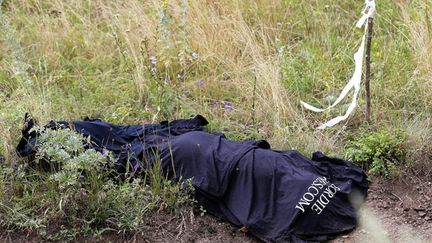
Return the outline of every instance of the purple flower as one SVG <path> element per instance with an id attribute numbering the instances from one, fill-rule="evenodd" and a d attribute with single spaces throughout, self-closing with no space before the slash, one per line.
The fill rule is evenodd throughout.
<path id="1" fill-rule="evenodd" d="M 213 106 L 219 106 L 219 103 L 217 101 L 213 103 Z"/>
<path id="2" fill-rule="evenodd" d="M 229 111 L 233 111 L 232 105 L 231 102 L 224 102 L 224 108 Z"/>
<path id="3" fill-rule="evenodd" d="M 138 162 L 134 162 L 136 163 L 133 163 L 133 167 L 135 171 L 141 168 L 140 164 Z"/>
<path id="4" fill-rule="evenodd" d="M 196 83 L 200 86 L 204 86 L 204 82 L 205 81 L 201 80 Z"/>

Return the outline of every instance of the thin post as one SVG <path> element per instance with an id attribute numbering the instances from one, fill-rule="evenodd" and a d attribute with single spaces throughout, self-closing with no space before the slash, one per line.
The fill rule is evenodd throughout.
<path id="1" fill-rule="evenodd" d="M 366 120 L 369 124 L 371 121 L 371 103 L 370 84 L 370 80 L 371 72 L 370 68 L 371 60 L 370 54 L 371 50 L 371 46 L 373 30 L 373 18 L 369 17 L 371 18 L 368 18 L 367 28 L 366 49 L 365 77 L 366 109 Z"/>
<path id="2" fill-rule="evenodd" d="M 429 38 L 430 37 L 431 31 L 431 24 L 429 18 L 429 10 L 428 5 L 429 7 L 428 0 L 425 0 L 425 20 L 427 28 Z"/>
<path id="3" fill-rule="evenodd" d="M 253 89 L 253 93 L 252 110 L 252 118 L 253 128 L 256 129 L 256 130 L 258 134 L 258 130 L 256 124 L 256 106 L 255 108 L 256 104 L 255 105 L 256 101 L 256 94 L 257 82 L 257 78 L 255 75 Z"/>

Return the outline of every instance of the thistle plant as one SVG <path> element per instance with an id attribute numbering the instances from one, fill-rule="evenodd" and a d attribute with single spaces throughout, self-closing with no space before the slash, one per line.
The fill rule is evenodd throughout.
<path id="1" fill-rule="evenodd" d="M 108 158 L 93 149 L 84 148 L 83 143 L 91 144 L 90 139 L 86 138 L 79 134 L 66 128 L 57 130 L 47 129 L 37 129 L 39 134 L 37 144 L 36 163 L 43 160 L 50 164 L 51 169 L 54 173 L 49 176 L 50 180 L 57 182 L 60 189 L 63 190 L 69 189 L 76 190 L 80 188 L 87 188 L 92 182 L 90 178 L 95 178 L 102 182 L 107 175 Z"/>

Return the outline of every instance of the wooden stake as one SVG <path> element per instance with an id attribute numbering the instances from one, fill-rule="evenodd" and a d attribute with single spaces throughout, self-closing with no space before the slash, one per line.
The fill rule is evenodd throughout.
<path id="1" fill-rule="evenodd" d="M 371 124 L 371 105 L 370 84 L 370 79 L 371 73 L 370 68 L 371 60 L 370 55 L 373 30 L 373 18 L 368 18 L 367 28 L 366 49 L 366 53 L 365 74 L 365 78 L 366 108 L 366 121 Z"/>
<path id="2" fill-rule="evenodd" d="M 429 3 L 428 5 L 428 0 L 425 0 L 425 20 L 426 24 L 429 37 L 430 37 L 431 31 L 431 24 L 429 20 L 429 11 L 428 7 Z"/>
<path id="3" fill-rule="evenodd" d="M 253 128 L 256 129 L 256 130 L 258 134 L 258 129 L 256 125 L 256 117 L 255 119 L 256 113 L 256 106 L 255 108 L 256 104 L 255 105 L 256 101 L 256 94 L 257 82 L 257 78 L 255 75 L 253 90 L 253 94 L 252 111 L 252 118 Z"/>

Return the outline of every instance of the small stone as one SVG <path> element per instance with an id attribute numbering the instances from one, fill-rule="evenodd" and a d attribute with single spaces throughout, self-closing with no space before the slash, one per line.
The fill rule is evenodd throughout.
<path id="1" fill-rule="evenodd" d="M 420 217 L 424 217 L 426 214 L 426 212 L 422 211 L 421 211 L 418 213 Z"/>
<path id="2" fill-rule="evenodd" d="M 424 218 L 426 221 L 430 221 L 431 219 L 431 217 L 427 216 Z"/>

